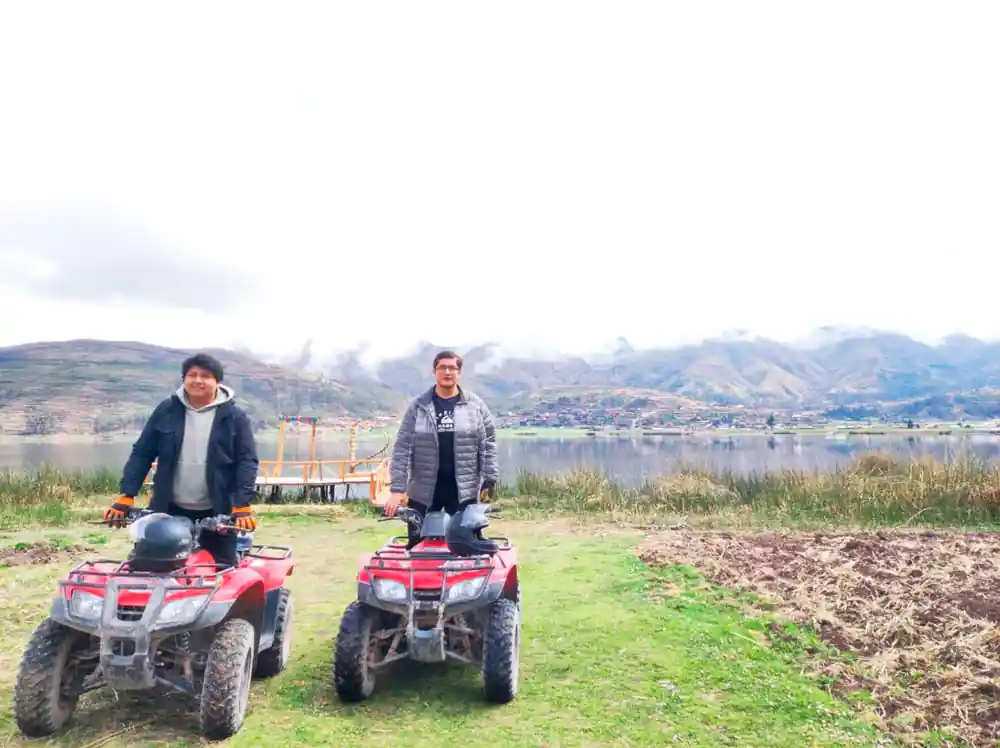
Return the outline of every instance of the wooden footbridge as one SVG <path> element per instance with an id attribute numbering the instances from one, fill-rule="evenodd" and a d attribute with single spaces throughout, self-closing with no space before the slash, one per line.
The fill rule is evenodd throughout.
<path id="1" fill-rule="evenodd" d="M 359 420 L 350 425 L 349 455 L 347 459 L 317 459 L 317 438 L 318 416 L 279 416 L 279 436 L 275 460 L 260 460 L 256 484 L 257 493 L 268 503 L 282 503 L 286 490 L 298 493 L 297 498 L 317 498 L 322 502 L 342 500 L 367 500 L 375 506 L 381 506 L 388 496 L 390 483 L 390 465 L 389 442 L 377 454 L 357 459 L 356 439 Z M 287 424 L 308 425 L 311 430 L 308 460 L 284 460 Z M 146 485 L 152 485 L 156 467 L 155 462 L 146 480 Z M 338 489 L 342 489 L 342 495 L 338 497 Z"/>

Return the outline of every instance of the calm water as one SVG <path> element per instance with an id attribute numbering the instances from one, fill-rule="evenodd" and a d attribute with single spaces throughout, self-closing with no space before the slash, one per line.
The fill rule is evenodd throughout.
<path id="1" fill-rule="evenodd" d="M 849 463 L 860 453 L 874 451 L 905 457 L 927 455 L 945 461 L 972 455 L 990 462 L 1000 462 L 1000 436 L 982 435 L 928 436 L 860 436 L 831 438 L 816 435 L 763 437 L 750 435 L 616 439 L 501 439 L 498 449 L 502 476 L 511 477 L 518 469 L 539 473 L 557 473 L 577 469 L 598 469 L 633 484 L 649 477 L 672 472 L 684 464 L 694 464 L 745 473 L 786 468 L 801 470 L 828 470 Z M 127 458 L 131 443 L 45 444 L 6 440 L 0 441 L 0 469 L 19 469 L 46 462 L 68 469 L 107 467 L 119 471 Z M 347 443 L 331 442 L 320 445 L 319 456 L 329 459 L 347 458 Z M 286 441 L 285 460 L 308 458 L 308 440 Z M 276 447 L 275 441 L 260 441 L 260 459 L 274 459 Z M 359 458 L 379 450 L 385 442 L 358 442 Z"/>

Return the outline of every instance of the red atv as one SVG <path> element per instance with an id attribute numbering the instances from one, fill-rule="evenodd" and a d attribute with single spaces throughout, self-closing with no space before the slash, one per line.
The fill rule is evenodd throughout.
<path id="1" fill-rule="evenodd" d="M 202 530 L 240 532 L 226 515 L 196 521 L 143 510 L 127 517 L 133 548 L 126 561 L 100 559 L 81 563 L 61 580 L 48 617 L 35 629 L 22 658 L 14 693 L 14 714 L 21 733 L 34 738 L 57 732 L 71 717 L 80 695 L 107 685 L 117 690 L 143 690 L 162 686 L 200 699 L 200 729 L 207 738 L 224 739 L 238 732 L 245 720 L 251 676 L 274 676 L 286 667 L 291 649 L 292 601 L 284 583 L 295 567 L 289 547 L 243 545 L 236 567 L 218 564 L 198 543 Z"/>
<path id="2" fill-rule="evenodd" d="M 361 558 L 358 571 L 358 598 L 346 608 L 337 637 L 333 670 L 333 685 L 343 702 L 363 701 L 373 692 L 376 672 L 401 658 L 431 663 L 455 660 L 481 668 L 486 699 L 497 704 L 514 700 L 518 685 L 520 630 L 520 591 L 517 568 L 517 551 L 506 538 L 483 538 L 482 531 L 488 524 L 488 515 L 499 510 L 491 506 L 473 503 L 451 517 L 445 512 L 429 512 L 423 520 L 415 510 L 400 507 L 395 517 L 419 529 L 420 543 L 408 550 L 406 536 L 392 538 L 382 549 Z"/>

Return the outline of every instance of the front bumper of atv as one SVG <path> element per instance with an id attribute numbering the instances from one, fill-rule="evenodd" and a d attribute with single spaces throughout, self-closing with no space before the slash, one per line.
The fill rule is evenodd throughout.
<path id="1" fill-rule="evenodd" d="M 395 655 L 396 645 L 392 647 L 393 654 L 381 662 L 379 667 L 407 657 L 419 662 L 436 663 L 451 659 L 469 662 L 466 658 L 446 647 L 446 622 L 473 611 L 487 608 L 503 596 L 506 579 L 493 579 L 491 573 L 494 567 L 490 556 L 458 558 L 450 554 L 429 552 L 414 552 L 410 557 L 421 560 L 440 560 L 446 564 L 433 572 L 442 574 L 442 585 L 439 589 L 425 590 L 413 588 L 414 568 L 395 571 L 409 571 L 409 585 L 377 575 L 387 569 L 379 562 L 364 566 L 372 583 L 362 581 L 358 582 L 358 601 L 365 605 L 399 615 L 406 621 L 405 631 L 406 647 L 404 652 Z M 449 586 L 448 581 L 450 577 L 471 573 L 477 574 L 468 579 Z M 466 594 L 450 598 L 449 592 L 460 588 L 466 582 L 472 582 L 466 589 Z M 449 569 L 446 563 L 458 561 L 460 565 Z M 422 618 L 425 625 L 417 626 L 417 618 Z M 375 559 L 381 561 L 377 552 Z"/>
<path id="2" fill-rule="evenodd" d="M 229 603 L 213 603 L 218 586 L 202 577 L 186 575 L 147 576 L 134 573 L 125 581 L 109 578 L 102 582 L 74 581 L 72 572 L 68 579 L 59 583 L 65 592 L 53 600 L 50 612 L 51 618 L 67 626 L 90 634 L 99 639 L 99 670 L 105 683 L 118 690 L 134 690 L 149 689 L 161 683 L 180 690 L 189 690 L 179 684 L 164 681 L 157 674 L 154 658 L 160 643 L 172 636 L 218 625 L 232 608 Z M 122 592 L 138 592 L 146 591 L 150 595 L 143 606 L 126 606 L 118 603 Z M 193 591 L 199 594 L 168 601 L 168 592 Z M 186 584 L 177 584 L 182 576 Z M 94 575 L 89 569 L 83 573 Z"/>

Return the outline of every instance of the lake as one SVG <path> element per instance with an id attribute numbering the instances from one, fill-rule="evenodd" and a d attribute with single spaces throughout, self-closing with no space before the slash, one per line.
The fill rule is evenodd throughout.
<path id="1" fill-rule="evenodd" d="M 831 437 L 820 435 L 732 435 L 701 435 L 680 437 L 580 438 L 559 439 L 524 437 L 499 439 L 498 452 L 502 476 L 508 480 L 519 470 L 548 474 L 580 469 L 596 469 L 616 477 L 624 483 L 635 484 L 646 478 L 673 472 L 686 463 L 743 473 L 782 469 L 827 471 L 851 462 L 857 455 L 872 450 L 903 458 L 929 456 L 943 461 L 972 456 L 990 462 L 1000 462 L 1000 437 L 987 434 L 940 436 L 839 436 Z M 64 469 L 92 469 L 104 466 L 119 471 L 129 455 L 131 441 L 105 442 L 44 443 L 6 438 L 0 441 L 0 469 L 22 469 L 47 462 Z M 328 459 L 347 458 L 347 441 L 322 441 L 318 455 Z M 285 460 L 308 458 L 308 439 L 287 439 L 285 447 Z M 359 440 L 357 455 L 362 458 L 384 447 L 384 442 Z M 277 442 L 262 439 L 259 444 L 260 459 L 274 459 Z"/>

